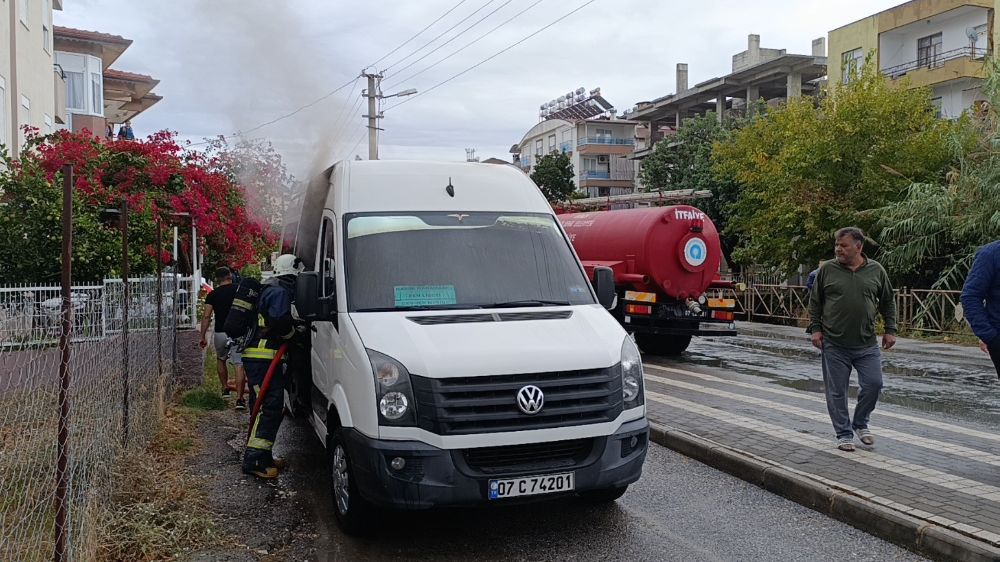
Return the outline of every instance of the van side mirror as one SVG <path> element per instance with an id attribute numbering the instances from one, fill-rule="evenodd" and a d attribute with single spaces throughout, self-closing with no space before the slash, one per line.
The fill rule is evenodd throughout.
<path id="1" fill-rule="evenodd" d="M 611 268 L 605 267 L 595 267 L 593 275 L 593 284 L 599 303 L 607 309 L 611 310 L 615 307 L 616 296 L 614 280 L 614 274 Z"/>
<path id="2" fill-rule="evenodd" d="M 325 298 L 321 296 L 321 282 L 320 272 L 301 272 L 297 277 L 296 284 L 296 309 L 303 320 L 310 321 L 318 321 L 331 320 L 335 313 L 335 298 L 332 294 Z"/>

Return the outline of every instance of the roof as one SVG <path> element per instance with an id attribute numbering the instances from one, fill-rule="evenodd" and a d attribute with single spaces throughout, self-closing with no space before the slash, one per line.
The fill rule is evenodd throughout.
<path id="1" fill-rule="evenodd" d="M 102 43 L 110 43 L 123 45 L 127 46 L 132 44 L 132 40 L 116 35 L 93 31 L 77 29 L 59 26 L 53 26 L 54 36 L 68 39 L 72 39 Z"/>
<path id="2" fill-rule="evenodd" d="M 339 197 L 339 211 L 346 213 L 356 212 L 429 211 L 481 211 L 551 213 L 551 208 L 537 187 L 524 173 L 512 166 L 500 166 L 491 164 L 385 160 L 363 160 L 359 161 L 346 161 L 338 164 L 350 178 L 346 189 L 337 189 L 332 197 Z M 454 195 L 450 195 L 446 188 L 451 184 Z"/>
<path id="3" fill-rule="evenodd" d="M 105 70 L 103 74 L 105 79 L 119 80 L 135 82 L 143 82 L 154 83 L 159 81 L 151 77 L 151 76 L 112 69 L 109 68 Z"/>

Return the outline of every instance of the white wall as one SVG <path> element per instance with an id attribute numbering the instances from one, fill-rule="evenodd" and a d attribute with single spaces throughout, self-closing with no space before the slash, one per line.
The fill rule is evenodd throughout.
<path id="1" fill-rule="evenodd" d="M 13 148 L 11 127 L 16 123 L 18 129 L 24 125 L 36 126 L 43 133 L 48 132 L 56 114 L 52 46 L 52 13 L 50 0 L 28 0 L 27 24 L 21 22 L 20 11 L 22 4 L 21 0 L 0 0 L 0 76 L 5 84 L 5 99 L 1 100 L 0 119 L 3 123 L 0 139 L 9 149 Z M 10 41 L 11 33 L 15 33 L 17 57 L 17 91 L 14 91 L 13 77 L 11 73 Z M 29 100 L 28 122 L 20 122 L 22 94 Z M 10 25 L 10 10 L 12 2 L 16 13 L 13 30 Z M 48 29 L 48 44 L 46 44 L 43 26 Z M 18 132 L 18 147 L 23 138 Z M 17 103 L 17 111 L 12 106 L 12 101 Z"/>
<path id="2" fill-rule="evenodd" d="M 981 89 L 981 82 L 973 80 L 956 80 L 934 87 L 932 97 L 941 99 L 941 116 L 945 118 L 959 118 L 963 112 L 971 107 L 975 101 L 984 99 Z"/>
<path id="3" fill-rule="evenodd" d="M 978 7 L 965 7 L 951 11 L 960 13 L 954 16 L 947 12 L 930 20 L 930 24 L 925 20 L 916 22 L 892 31 L 881 34 L 879 44 L 880 69 L 884 70 L 899 65 L 918 61 L 917 44 L 919 39 L 939 32 L 943 34 L 941 52 L 970 47 L 970 41 L 966 34 L 967 28 L 986 24 L 988 20 L 987 9 Z M 984 34 L 977 45 L 978 48 L 986 48 L 988 41 Z"/>

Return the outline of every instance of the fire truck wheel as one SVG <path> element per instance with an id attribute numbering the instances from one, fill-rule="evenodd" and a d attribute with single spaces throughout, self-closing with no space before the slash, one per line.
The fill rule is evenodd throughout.
<path id="1" fill-rule="evenodd" d="M 666 356 L 675 356 L 679 355 L 685 351 L 691 341 L 691 335 L 663 335 L 636 333 L 636 342 L 641 350 L 646 354 Z"/>

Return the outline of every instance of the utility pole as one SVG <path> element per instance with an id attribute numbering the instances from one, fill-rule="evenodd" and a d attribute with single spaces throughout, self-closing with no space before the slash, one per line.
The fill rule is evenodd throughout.
<path id="1" fill-rule="evenodd" d="M 404 90 L 395 94 L 387 95 L 382 95 L 380 88 L 380 84 L 383 77 L 383 73 L 371 73 L 363 72 L 361 76 L 367 78 L 367 89 L 362 95 L 368 99 L 368 114 L 363 116 L 368 119 L 369 160 L 378 160 L 378 131 L 382 130 L 378 125 L 378 120 L 383 117 L 378 106 L 379 100 L 389 98 L 407 96 L 417 94 L 417 90 L 412 88 Z"/>
<path id="2" fill-rule="evenodd" d="M 378 160 L 378 116 L 377 99 L 379 96 L 378 88 L 383 74 L 364 73 L 363 76 L 367 78 L 368 87 L 364 94 L 368 101 L 368 114 L 366 115 L 368 122 L 369 160 Z"/>

